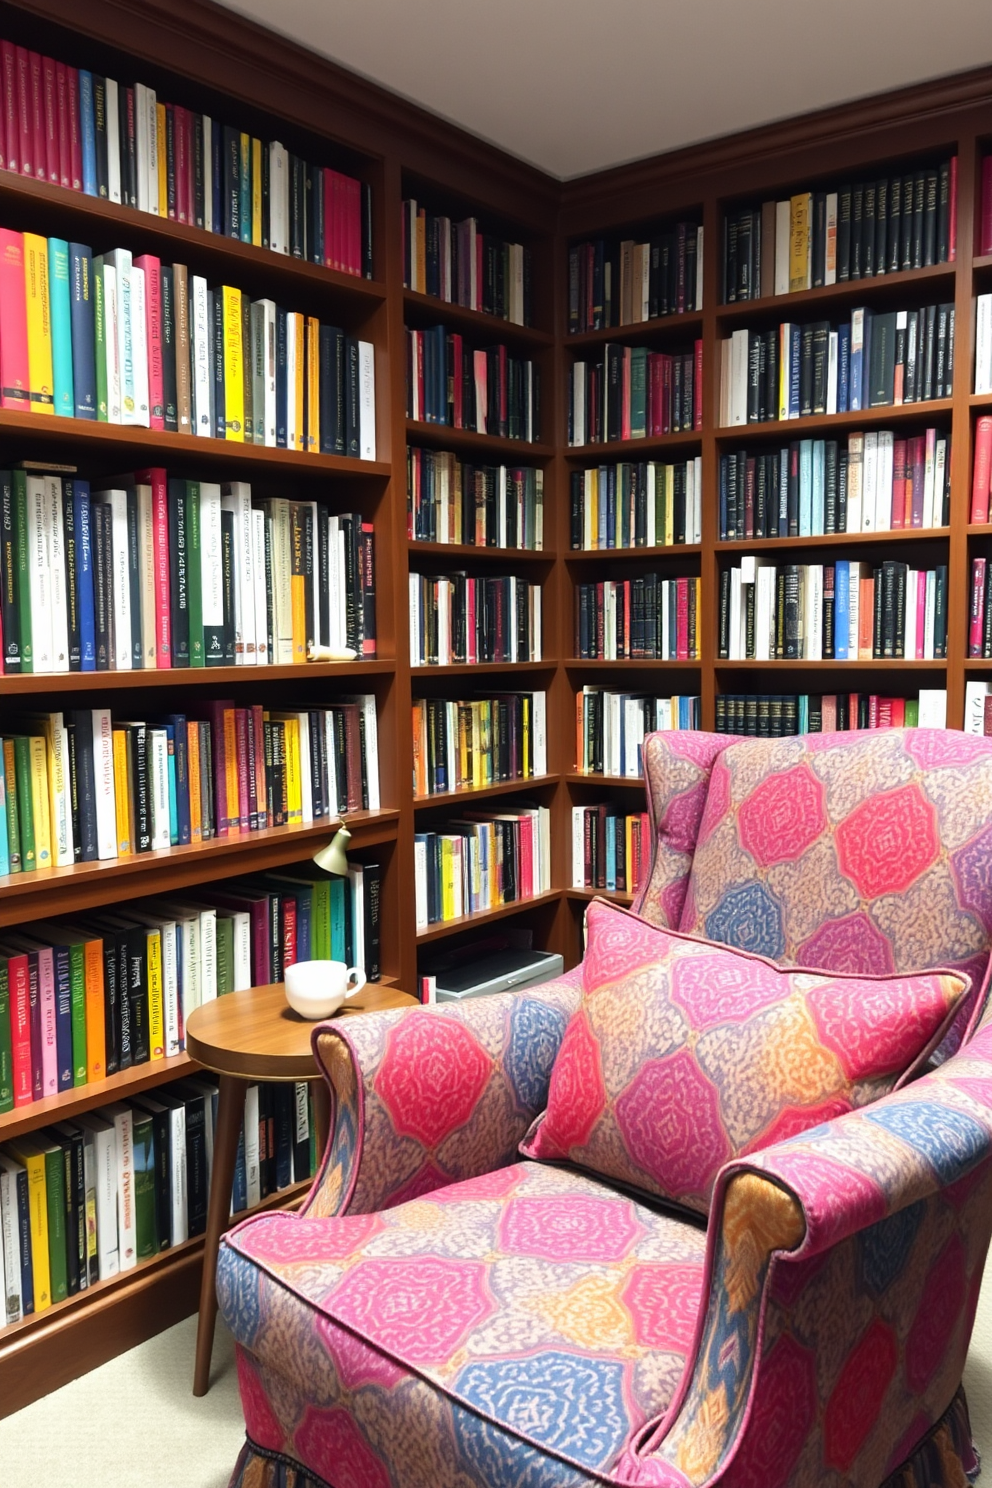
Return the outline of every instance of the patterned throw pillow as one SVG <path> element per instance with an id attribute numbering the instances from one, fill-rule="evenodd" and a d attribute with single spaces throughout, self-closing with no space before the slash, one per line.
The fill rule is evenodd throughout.
<path id="1" fill-rule="evenodd" d="M 526 1157 L 568 1161 L 602 1176 L 706 1212 L 716 1176 L 726 1161 L 801 1132 L 885 1095 L 916 1074 L 940 1040 L 969 984 L 967 977 L 943 971 L 901 976 L 855 976 L 779 968 L 764 958 L 652 925 L 605 902 L 594 901 L 587 911 L 582 1004 L 569 1023 L 552 1070 L 548 1104 L 520 1146 Z"/>

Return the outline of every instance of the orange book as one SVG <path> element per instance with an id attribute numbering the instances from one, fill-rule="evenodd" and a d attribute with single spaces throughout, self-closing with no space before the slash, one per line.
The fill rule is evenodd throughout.
<path id="1" fill-rule="evenodd" d="M 576 695 L 576 770 L 580 772 L 584 771 L 585 764 L 583 718 L 584 714 L 584 698 L 581 690 Z"/>
<path id="2" fill-rule="evenodd" d="M 295 342 L 297 349 L 295 372 L 296 446 L 298 450 L 306 450 L 304 416 L 305 366 L 307 358 L 306 349 L 304 315 L 295 312 L 294 319 L 296 329 Z"/>
<path id="3" fill-rule="evenodd" d="M 223 711 L 224 742 L 225 750 L 227 812 L 230 831 L 240 831 L 238 760 L 236 717 L 236 709 L 225 707 Z"/>
<path id="4" fill-rule="evenodd" d="M 87 1074 L 88 1082 L 106 1078 L 106 1041 L 105 1018 L 103 942 L 99 939 L 87 939 L 84 946 L 84 964 Z"/>
<path id="5" fill-rule="evenodd" d="M 198 723 L 191 721 L 187 731 L 187 759 L 190 811 L 190 842 L 202 842 L 201 794 L 200 737 Z"/>
<path id="6" fill-rule="evenodd" d="M 306 324 L 307 387 L 307 437 L 306 448 L 311 453 L 320 453 L 320 431 L 319 362 L 319 321 L 313 317 L 307 317 Z"/>
<path id="7" fill-rule="evenodd" d="M 307 584 L 304 549 L 304 515 L 298 503 L 290 503 L 290 537 L 291 543 L 290 566 L 290 590 L 292 637 L 292 660 L 294 664 L 305 663 L 307 641 L 306 590 Z"/>
<path id="8" fill-rule="evenodd" d="M 874 622 L 874 577 L 861 577 L 860 583 L 858 642 L 858 658 L 871 660 L 873 656 Z"/>

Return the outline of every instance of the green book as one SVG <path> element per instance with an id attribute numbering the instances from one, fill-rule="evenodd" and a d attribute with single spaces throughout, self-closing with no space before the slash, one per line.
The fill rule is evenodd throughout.
<path id="1" fill-rule="evenodd" d="M 330 879 L 324 879 L 312 885 L 313 890 L 311 920 L 311 954 L 313 959 L 331 959 L 330 908 Z"/>
<path id="2" fill-rule="evenodd" d="M 67 1249 L 67 1194 L 65 1178 L 65 1159 L 63 1148 L 42 1133 L 38 1138 L 38 1144 L 44 1155 L 45 1165 L 51 1298 L 53 1304 L 65 1299 L 68 1294 Z"/>
<path id="3" fill-rule="evenodd" d="M 346 879 L 335 877 L 329 880 L 330 894 L 330 911 L 331 959 L 342 961 L 346 960 L 347 932 L 346 907 L 346 892 L 348 885 Z"/>
<path id="4" fill-rule="evenodd" d="M 197 481 L 186 481 L 186 563 L 190 666 L 201 668 L 205 666 L 202 609 L 202 588 L 200 516 L 200 487 Z"/>
<path id="5" fill-rule="evenodd" d="M 156 1178 L 153 1116 L 135 1108 L 133 1124 L 133 1151 L 135 1175 L 135 1204 L 136 1254 L 139 1261 L 157 1253 L 159 1249 L 156 1213 Z"/>
<path id="6" fill-rule="evenodd" d="M 231 992 L 234 988 L 234 922 L 232 917 L 218 912 L 216 929 L 217 996 Z"/>
<path id="7" fill-rule="evenodd" d="M 94 327 L 97 409 L 97 421 L 108 422 L 108 394 L 106 340 L 107 324 L 104 297 L 104 281 L 103 276 L 104 260 L 101 255 L 92 260 L 92 281 L 94 304 Z"/>
<path id="8" fill-rule="evenodd" d="M 7 956 L 0 956 L 0 1113 L 11 1110 L 13 1106 L 12 1049 L 8 960 Z"/>
<path id="9" fill-rule="evenodd" d="M 27 736 L 15 736 L 12 742 L 14 746 L 17 805 L 20 832 L 21 862 L 24 871 L 32 871 L 37 867 L 34 831 L 31 776 L 30 741 Z"/>
<path id="10" fill-rule="evenodd" d="M 631 351 L 630 384 L 630 434 L 631 438 L 646 437 L 647 429 L 647 347 L 634 347 Z"/>
<path id="11" fill-rule="evenodd" d="M 252 221 L 251 136 L 243 132 L 240 135 L 240 150 L 239 154 L 240 166 L 239 192 L 240 204 L 239 220 L 240 238 L 242 242 L 252 243 Z"/>
<path id="12" fill-rule="evenodd" d="M 70 965 L 71 1027 L 73 1074 L 73 1086 L 79 1086 L 87 1083 L 87 1059 L 85 981 L 85 955 L 83 942 L 69 942 Z"/>
<path id="13" fill-rule="evenodd" d="M 6 815 L 8 857 L 9 861 L 9 874 L 21 873 L 22 868 L 19 817 L 17 806 L 15 757 L 12 740 L 0 741 L 2 749 L 2 763 L 4 778 L 4 807 Z"/>
<path id="14" fill-rule="evenodd" d="M 30 548 L 28 524 L 27 476 L 25 470 L 15 469 L 12 473 L 14 508 L 14 544 L 16 571 L 16 588 L 20 634 L 21 673 L 33 673 L 33 656 L 29 562 Z"/>
<path id="15" fill-rule="evenodd" d="M 75 417 L 75 409 L 70 311 L 69 258 L 67 241 L 53 237 L 48 239 L 50 313 L 54 387 L 54 409 L 56 416 Z"/>
<path id="16" fill-rule="evenodd" d="M 918 727 L 919 715 L 919 703 L 918 698 L 906 698 L 905 708 L 904 727 Z"/>

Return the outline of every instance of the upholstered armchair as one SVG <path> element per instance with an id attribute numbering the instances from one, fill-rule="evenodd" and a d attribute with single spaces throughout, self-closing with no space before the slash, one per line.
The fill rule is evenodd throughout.
<path id="1" fill-rule="evenodd" d="M 782 965 L 901 975 L 942 966 L 969 976 L 968 991 L 924 1072 L 883 1097 L 726 1162 L 702 1218 L 564 1164 L 522 1160 L 517 1146 L 546 1105 L 555 1057 L 584 996 L 581 968 L 553 984 L 460 1007 L 395 1011 L 315 1028 L 314 1049 L 333 1091 L 333 1134 L 302 1212 L 257 1216 L 228 1234 L 217 1265 L 220 1306 L 235 1336 L 247 1439 L 231 1483 L 242 1488 L 585 1488 L 593 1483 L 734 1488 L 960 1488 L 977 1470 L 960 1382 L 992 1227 L 992 1015 L 982 1016 L 992 917 L 992 744 L 947 731 L 892 731 L 753 741 L 690 733 L 655 735 L 644 750 L 655 859 L 635 909 L 650 924 L 756 952 Z"/>

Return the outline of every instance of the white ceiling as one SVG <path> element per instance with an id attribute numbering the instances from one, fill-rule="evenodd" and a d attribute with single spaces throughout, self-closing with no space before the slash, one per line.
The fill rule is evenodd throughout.
<path id="1" fill-rule="evenodd" d="M 987 0 L 683 0 L 279 0 L 232 0 L 234 9 L 389 88 L 556 176 L 566 178 L 756 125 L 992 61 L 992 7 Z"/>

